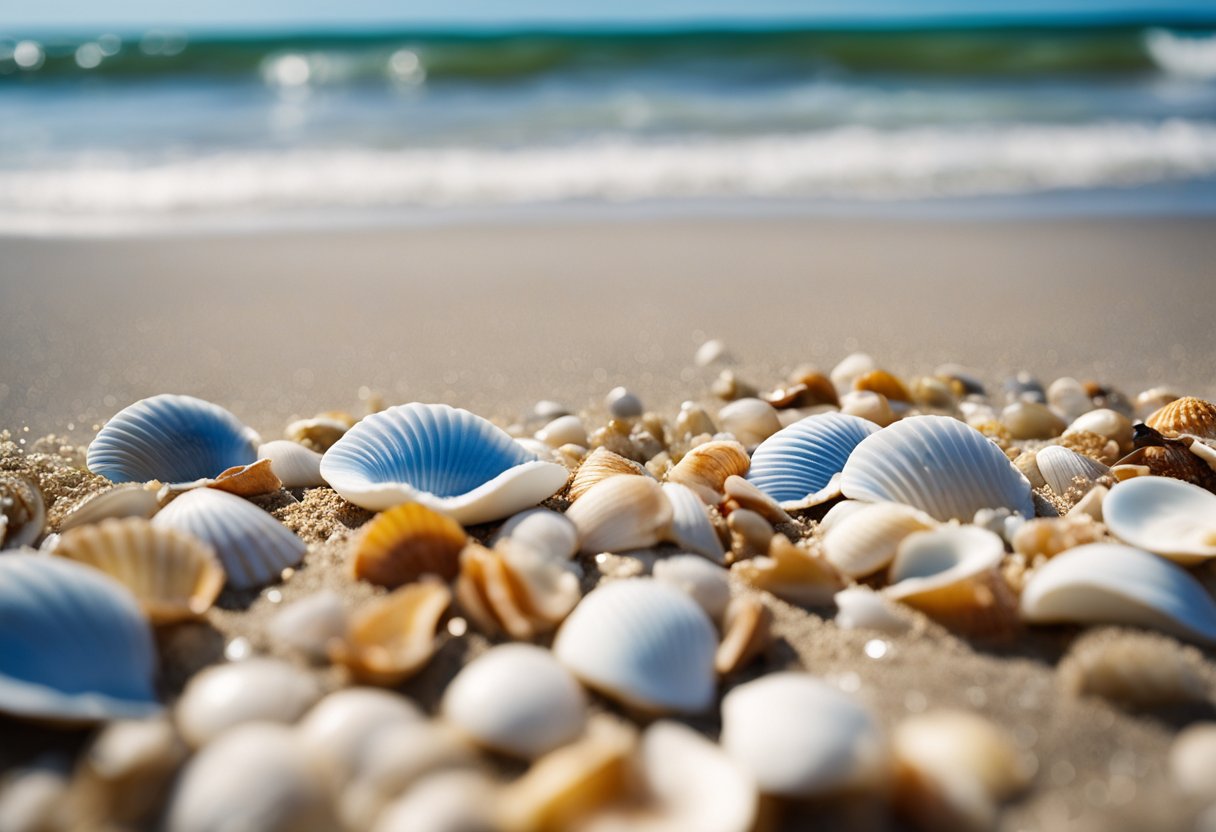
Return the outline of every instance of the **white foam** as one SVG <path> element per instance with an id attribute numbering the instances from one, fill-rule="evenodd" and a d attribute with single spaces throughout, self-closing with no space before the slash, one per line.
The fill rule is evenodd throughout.
<path id="1" fill-rule="evenodd" d="M 1145 46 L 1151 57 L 1162 69 L 1176 75 L 1199 78 L 1216 78 L 1216 34 L 1196 35 L 1182 35 L 1161 29 L 1151 29 L 1145 33 Z"/>

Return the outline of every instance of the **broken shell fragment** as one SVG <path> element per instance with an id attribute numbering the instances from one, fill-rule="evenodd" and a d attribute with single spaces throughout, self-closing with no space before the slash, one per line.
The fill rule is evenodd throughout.
<path id="1" fill-rule="evenodd" d="M 611 477 L 596 484 L 568 509 L 565 516 L 578 528 L 581 551 L 588 554 L 625 551 L 653 546 L 662 539 L 671 522 L 673 514 L 672 506 L 659 483 L 650 477 L 625 476 Z"/>
<path id="2" fill-rule="evenodd" d="M 395 685 L 417 672 L 429 661 L 436 648 L 436 632 L 438 624 L 451 601 L 451 594 L 446 586 L 429 577 L 407 585 L 368 604 L 352 617 L 348 634 L 345 639 L 331 643 L 330 652 L 333 660 L 347 667 L 354 678 L 362 682 L 386 686 Z"/>
<path id="3" fill-rule="evenodd" d="M 527 640 L 549 631 L 564 619 L 581 597 L 579 584 L 581 573 L 574 564 L 547 556 L 517 545 L 507 538 L 490 550 L 477 544 L 468 544 L 461 554 L 460 574 L 456 583 L 456 598 L 462 610 L 486 633 L 492 635 L 504 631 L 514 639 Z"/>
<path id="4" fill-rule="evenodd" d="M 912 507 L 897 503 L 877 503 L 870 504 L 833 525 L 823 538 L 824 557 L 842 574 L 851 578 L 864 577 L 885 568 L 894 558 L 900 544 L 910 533 L 934 529 L 939 523 L 926 514 Z"/>
<path id="5" fill-rule="evenodd" d="M 1192 565 L 1216 556 L 1216 495 L 1190 483 L 1165 477 L 1148 476 L 1134 478 L 1118 484 L 1105 499 L 1102 509 L 1105 521 L 1113 534 L 1129 545 L 1155 553 L 1185 565 Z"/>
<path id="6" fill-rule="evenodd" d="M 46 511 L 44 499 L 38 486 L 28 478 L 17 476 L 0 477 L 0 549 L 14 549 L 35 544 L 42 535 L 46 524 Z"/>
<path id="7" fill-rule="evenodd" d="M 599 447 L 590 453 L 579 466 L 574 475 L 567 491 L 567 495 L 572 502 L 583 496 L 592 486 L 610 477 L 624 475 L 650 476 L 645 467 L 604 447 Z"/>
<path id="8" fill-rule="evenodd" d="M 96 523 L 112 518 L 139 517 L 149 519 L 157 512 L 159 505 L 155 490 L 138 484 L 128 484 L 117 486 L 89 497 L 67 512 L 59 526 L 61 533 L 76 527 Z"/>
<path id="9" fill-rule="evenodd" d="M 310 674 L 285 661 L 267 658 L 254 658 L 248 660 L 209 667 L 191 678 L 176 706 L 175 720 L 182 737 L 195 748 L 206 745 L 236 725 L 252 722 L 293 723 L 321 697 L 321 688 Z"/>
<path id="10" fill-rule="evenodd" d="M 728 503 L 732 503 L 732 508 L 741 508 L 750 510 L 759 514 L 774 525 L 793 522 L 793 518 L 772 498 L 746 479 L 737 475 L 733 475 L 724 482 L 724 490 Z"/>
<path id="11" fill-rule="evenodd" d="M 746 475 L 751 462 L 744 447 L 738 442 L 726 440 L 715 440 L 697 446 L 689 451 L 668 473 L 667 481 L 681 484 L 690 488 L 708 505 L 718 505 L 723 499 L 723 490 L 726 479 L 733 475 Z"/>
<path id="12" fill-rule="evenodd" d="M 741 560 L 732 565 L 731 572 L 749 585 L 769 592 L 789 602 L 811 606 L 828 604 L 836 593 L 844 587 L 842 577 L 828 561 L 792 543 L 784 535 L 776 534 L 770 541 L 767 556 Z"/>
<path id="13" fill-rule="evenodd" d="M 838 495 L 838 485 L 833 480 L 844 468 L 849 456 L 862 440 L 878 431 L 878 426 L 862 418 L 834 413 L 824 413 L 808 417 L 776 433 L 758 447 L 753 456 L 746 480 L 780 503 L 783 510 L 790 511 L 819 504 Z"/>
<path id="14" fill-rule="evenodd" d="M 715 655 L 715 669 L 721 675 L 727 675 L 744 667 L 767 649 L 772 642 L 772 613 L 755 595 L 742 595 L 732 600 L 728 606 L 723 621 L 723 637 Z"/>
<path id="15" fill-rule="evenodd" d="M 326 485 L 320 471 L 321 454 L 295 442 L 284 440 L 276 440 L 261 445 L 258 449 L 258 458 L 270 461 L 272 471 L 286 488 L 300 488 Z"/>
<path id="16" fill-rule="evenodd" d="M 727 523 L 732 538 L 731 555 L 732 562 L 763 555 L 767 553 L 775 532 L 771 524 L 759 514 L 746 509 L 737 509 L 728 516 Z"/>
<path id="17" fill-rule="evenodd" d="M 468 539 L 461 525 L 451 518 L 417 503 L 405 503 L 376 515 L 361 531 L 350 558 L 351 572 L 355 578 L 392 589 L 417 580 L 423 575 L 432 574 L 450 582 L 459 572 L 459 556 Z"/>
<path id="18" fill-rule="evenodd" d="M 670 503 L 672 512 L 670 524 L 665 534 L 667 539 L 686 550 L 700 555 L 720 564 L 725 562 L 725 552 L 707 508 L 694 491 L 677 483 L 668 482 L 662 485 L 663 493 Z"/>

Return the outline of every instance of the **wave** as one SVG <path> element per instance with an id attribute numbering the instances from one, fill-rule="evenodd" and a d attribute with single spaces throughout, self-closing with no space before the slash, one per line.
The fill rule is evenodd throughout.
<path id="1" fill-rule="evenodd" d="M 1216 78 L 1216 34 L 1181 34 L 1162 29 L 1152 29 L 1145 34 L 1145 41 L 1147 50 L 1157 64 L 1167 71 L 1177 75 L 1201 78 Z"/>

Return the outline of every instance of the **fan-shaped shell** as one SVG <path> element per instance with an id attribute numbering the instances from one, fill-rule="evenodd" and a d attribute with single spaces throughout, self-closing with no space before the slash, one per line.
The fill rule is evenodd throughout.
<path id="1" fill-rule="evenodd" d="M 152 519 L 153 526 L 181 529 L 213 547 L 228 576 L 228 583 L 236 589 L 254 588 L 278 580 L 283 570 L 299 564 L 307 548 L 303 541 L 269 514 L 243 499 L 227 493 L 210 489 L 196 489 L 177 498 Z"/>
<path id="2" fill-rule="evenodd" d="M 117 486 L 89 497 L 70 510 L 64 517 L 59 526 L 60 533 L 79 526 L 95 523 L 111 518 L 137 517 L 150 518 L 155 514 L 159 507 L 155 491 L 144 486 L 131 484 Z"/>
<path id="3" fill-rule="evenodd" d="M 1164 477 L 1146 476 L 1125 480 L 1112 489 L 1103 502 L 1102 509 L 1104 519 L 1113 534 L 1125 543 L 1158 554 L 1185 565 L 1197 563 L 1216 556 L 1216 496 L 1204 489 L 1186 482 Z"/>
<path id="4" fill-rule="evenodd" d="M 351 570 L 356 579 L 368 581 L 391 589 L 416 580 L 424 574 L 434 574 L 446 581 L 454 579 L 459 570 L 459 556 L 468 539 L 462 527 L 453 519 L 417 503 L 406 503 L 378 514 L 361 532 L 351 557 Z"/>
<path id="5" fill-rule="evenodd" d="M 714 660 L 718 638 L 712 622 L 698 604 L 681 591 L 649 579 L 622 580 L 598 587 L 586 596 L 561 626 L 552 649 L 559 660 L 585 683 L 621 701 L 648 711 L 704 712 L 713 704 L 715 693 Z"/>
<path id="6" fill-rule="evenodd" d="M 1058 495 L 1062 495 L 1074 486 L 1074 480 L 1080 479 L 1081 490 L 1086 490 L 1098 478 L 1109 474 L 1109 468 L 1097 461 L 1069 449 L 1056 445 L 1049 445 L 1036 452 L 1035 459 L 1039 472 L 1048 486 Z"/>
<path id="7" fill-rule="evenodd" d="M 567 493 L 570 500 L 575 502 L 594 485 L 607 478 L 622 475 L 637 475 L 649 477 L 649 472 L 641 465 L 604 447 L 598 447 L 588 454 L 579 466 L 572 479 Z"/>
<path id="8" fill-rule="evenodd" d="M 672 518 L 672 506 L 658 482 L 648 477 L 623 476 L 611 477 L 596 484 L 568 509 L 566 516 L 578 528 L 581 551 L 588 554 L 625 551 L 653 546 L 661 540 Z"/>
<path id="9" fill-rule="evenodd" d="M 668 481 L 688 486 L 707 504 L 715 505 L 722 501 L 725 481 L 732 475 L 746 475 L 751 461 L 744 447 L 738 442 L 726 440 L 714 440 L 697 446 L 688 451 L 680 461 L 667 474 Z"/>
<path id="10" fill-rule="evenodd" d="M 115 482 L 144 482 L 152 480 L 175 483 L 215 477 L 227 469 L 250 464 L 257 460 L 258 435 L 222 407 L 190 396 L 162 394 L 136 402 L 119 412 L 104 425 L 87 449 L 88 469 Z"/>
<path id="11" fill-rule="evenodd" d="M 394 407 L 369 416 L 354 426 L 325 453 L 321 465 L 322 476 L 344 499 L 370 510 L 383 510 L 406 501 L 419 502 L 466 525 L 498 520 L 535 505 L 563 488 L 569 474 L 563 465 L 539 460 L 493 424 L 467 411 L 440 404 L 413 403 Z"/>
<path id="12" fill-rule="evenodd" d="M 823 539 L 824 556 L 845 576 L 856 578 L 872 574 L 890 564 L 904 538 L 915 532 L 930 530 L 938 524 L 935 520 L 917 509 L 897 503 L 873 503 L 833 524 Z"/>
<path id="13" fill-rule="evenodd" d="M 1023 619 L 1033 623 L 1100 623 L 1137 625 L 1161 630 L 1206 643 L 1216 643 L 1216 604 L 1198 581 L 1181 567 L 1147 552 L 1124 545 L 1096 543 L 1082 546 L 1063 552 L 1036 569 L 1023 589 L 1020 609 Z"/>
<path id="14" fill-rule="evenodd" d="M 1171 402 L 1158 409 L 1145 419 L 1145 423 L 1150 427 L 1169 437 L 1175 437 L 1187 434 L 1209 439 L 1216 439 L 1216 404 L 1194 397 L 1187 396 Z"/>
<path id="15" fill-rule="evenodd" d="M 754 453 L 747 479 L 761 490 L 781 503 L 783 509 L 790 510 L 815 505 L 837 495 L 832 479 L 842 471 L 851 453 L 862 440 L 879 430 L 877 425 L 862 418 L 831 412 L 810 416 L 777 432 L 760 445 Z"/>
<path id="16" fill-rule="evenodd" d="M 1034 515 L 1030 484 L 993 442 L 963 422 L 946 416 L 917 416 L 906 418 L 863 439 L 854 450 L 844 467 L 841 482 L 842 491 L 848 498 L 878 502 L 898 502 L 913 506 L 942 521 L 953 519 L 969 521 L 980 508 L 1007 508 L 1027 517 Z"/>
<path id="17" fill-rule="evenodd" d="M 123 519 L 107 519 L 98 524 L 78 527 L 62 534 L 53 553 L 101 570 L 119 581 L 133 593 L 153 623 L 168 623 L 201 615 L 209 608 L 223 587 L 225 574 L 211 546 L 177 529 L 157 527 L 144 518 L 130 517 Z"/>
<path id="18" fill-rule="evenodd" d="M 666 538 L 688 551 L 701 555 L 717 563 L 725 563 L 725 552 L 705 505 L 695 492 L 685 486 L 675 483 L 665 483 L 662 487 L 664 494 L 671 505 L 672 515 Z"/>
<path id="19" fill-rule="evenodd" d="M 578 552 L 578 530 L 568 518 L 557 512 L 542 508 L 538 508 L 519 513 L 508 519 L 495 535 L 495 542 L 508 539 L 516 544 L 546 557 L 554 559 L 569 559 Z"/>
<path id="20" fill-rule="evenodd" d="M 119 583 L 97 571 L 67 560 L 17 552 L 0 556 L 0 667 L 0 710 L 13 714 L 38 718 L 85 721 L 142 717 L 160 710 L 154 691 L 156 659 L 151 631 L 134 598 Z"/>
<path id="21" fill-rule="evenodd" d="M 261 445 L 257 452 L 259 459 L 269 459 L 273 473 L 278 477 L 283 487 L 298 488 L 326 485 L 325 481 L 320 472 L 321 454 L 298 443 L 287 440 L 276 440 Z"/>

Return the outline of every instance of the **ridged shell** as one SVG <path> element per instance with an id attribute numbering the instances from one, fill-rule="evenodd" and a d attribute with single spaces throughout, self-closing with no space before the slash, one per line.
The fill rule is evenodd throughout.
<path id="1" fill-rule="evenodd" d="M 566 516 L 578 528 L 581 551 L 588 554 L 625 551 L 650 547 L 660 541 L 672 518 L 672 506 L 658 482 L 648 477 L 615 477 L 599 482 L 568 509 Z"/>
<path id="2" fill-rule="evenodd" d="M 1216 496 L 1202 488 L 1182 481 L 1164 477 L 1147 476 L 1134 478 L 1120 483 L 1109 492 L 1102 505 L 1103 517 L 1111 532 L 1125 543 L 1158 554 L 1185 565 L 1194 564 L 1216 556 Z"/>
<path id="3" fill-rule="evenodd" d="M 494 541 L 509 540 L 518 545 L 551 559 L 569 559 L 578 552 L 578 530 L 568 518 L 557 512 L 542 508 L 538 508 L 522 512 L 509 518 L 495 535 Z"/>
<path id="4" fill-rule="evenodd" d="M 130 517 L 122 519 L 107 519 L 98 524 L 79 527 L 63 533 L 53 553 L 100 570 L 119 581 L 131 591 L 153 623 L 169 623 L 201 615 L 209 609 L 222 588 L 226 577 L 212 547 L 177 529 L 157 527 L 142 518 Z"/>
<path id="5" fill-rule="evenodd" d="M 715 696 L 714 660 L 718 637 L 711 620 L 698 604 L 681 591 L 649 579 L 622 580 L 598 587 L 586 596 L 561 626 L 552 649 L 559 660 L 585 683 L 611 697 L 647 711 L 701 713 L 712 707 Z"/>
<path id="6" fill-rule="evenodd" d="M 270 459 L 272 470 L 285 488 L 296 488 L 320 486 L 326 484 L 320 472 L 321 454 L 295 442 L 284 440 L 276 440 L 261 445 L 257 452 L 259 459 Z"/>
<path id="7" fill-rule="evenodd" d="M 646 469 L 641 465 L 604 447 L 599 447 L 592 451 L 579 466 L 572 479 L 567 493 L 570 500 L 575 502 L 594 485 L 610 477 L 624 475 L 650 476 Z"/>
<path id="8" fill-rule="evenodd" d="M 527 644 L 507 644 L 491 648 L 462 669 L 451 681 L 442 697 L 441 712 L 445 719 L 480 745 L 496 751 L 527 759 L 535 758 L 574 740 L 583 732 L 587 719 L 587 697 L 577 680 L 545 649 Z"/>
<path id="9" fill-rule="evenodd" d="M 95 523 L 111 518 L 138 517 L 151 518 L 159 508 L 156 492 L 141 485 L 120 485 L 87 498 L 68 512 L 60 524 L 59 529 L 61 533 L 79 526 Z"/>
<path id="10" fill-rule="evenodd" d="M 900 544 L 907 536 L 915 532 L 929 530 L 938 525 L 935 520 L 917 509 L 897 503 L 870 504 L 833 525 L 823 539 L 824 556 L 844 575 L 853 578 L 864 577 L 886 567 L 894 558 Z"/>
<path id="11" fill-rule="evenodd" d="M 715 505 L 722 501 L 725 481 L 732 475 L 746 475 L 751 461 L 744 447 L 738 442 L 726 440 L 713 440 L 691 449 L 668 473 L 666 480 L 688 486 L 708 505 Z"/>
<path id="12" fill-rule="evenodd" d="M 321 697 L 321 687 L 311 674 L 283 660 L 267 658 L 253 658 L 239 662 L 214 665 L 193 676 L 183 691 L 175 709 L 175 721 L 183 738 L 194 748 L 202 747 L 237 725 L 250 722 L 270 722 L 293 723 Z"/>
<path id="13" fill-rule="evenodd" d="M 391 589 L 416 580 L 425 574 L 437 575 L 445 581 L 454 580 L 459 570 L 459 556 L 468 539 L 462 527 L 453 519 L 417 503 L 405 503 L 378 514 L 361 530 L 351 556 L 351 571 L 354 577 Z"/>
<path id="14" fill-rule="evenodd" d="M 824 413 L 808 417 L 776 433 L 758 447 L 753 455 L 747 480 L 780 503 L 787 510 L 815 505 L 835 494 L 833 478 L 842 471 L 851 453 L 862 440 L 879 430 L 877 425 L 862 418 L 834 413 Z"/>
<path id="15" fill-rule="evenodd" d="M 1176 400 L 1158 409 L 1145 419 L 1145 423 L 1150 427 L 1169 437 L 1175 437 L 1187 434 L 1209 439 L 1216 439 L 1216 404 L 1194 397 L 1187 396 Z"/>
<path id="16" fill-rule="evenodd" d="M 467 411 L 440 404 L 411 403 L 387 409 L 367 417 L 352 428 L 325 453 L 321 465 L 322 476 L 344 499 L 370 510 L 383 510 L 406 501 L 416 501 L 467 525 L 497 520 L 536 505 L 565 486 L 569 472 L 561 465 L 540 460 L 495 425 Z"/>
<path id="17" fill-rule="evenodd" d="M 331 655 L 334 660 L 346 666 L 353 676 L 361 682 L 388 686 L 395 685 L 417 672 L 429 661 L 436 648 L 436 628 L 451 601 L 451 593 L 445 585 L 430 577 L 405 586 L 364 606 L 352 619 L 347 637 L 331 644 Z"/>
<path id="18" fill-rule="evenodd" d="M 115 482 L 144 482 L 152 480 L 175 483 L 215 477 L 225 470 L 257 461 L 258 435 L 221 406 L 191 396 L 162 394 L 136 402 L 119 412 L 104 425 L 87 449 L 88 469 Z"/>
<path id="19" fill-rule="evenodd" d="M 41 536 L 46 524 L 46 511 L 44 499 L 38 486 L 30 479 L 18 476 L 0 478 L 0 549 L 13 549 L 35 544 Z"/>
<path id="20" fill-rule="evenodd" d="M 1145 551 L 1118 544 L 1090 544 L 1065 551 L 1036 569 L 1023 589 L 1020 610 L 1024 620 L 1034 623 L 1130 624 L 1157 629 L 1206 643 L 1216 643 L 1216 604 L 1198 581 L 1181 567 Z"/>
<path id="21" fill-rule="evenodd" d="M 177 498 L 152 519 L 153 526 L 179 529 L 193 535 L 214 548 L 228 576 L 229 585 L 238 589 L 249 589 L 277 581 L 284 569 L 297 565 L 302 559 L 307 547 L 303 541 L 268 513 L 239 497 L 219 491 L 204 488 L 189 492 Z"/>
<path id="22" fill-rule="evenodd" d="M 945 416 L 917 416 L 904 419 L 861 440 L 843 468 L 841 489 L 848 498 L 877 502 L 888 501 L 911 505 L 942 521 L 953 519 L 968 521 L 982 508 L 1007 508 L 1026 517 L 1035 515 L 1030 484 L 994 443 L 963 422 Z"/>
<path id="23" fill-rule="evenodd" d="M 1036 453 L 1035 460 L 1041 475 L 1052 491 L 1059 495 L 1065 494 L 1069 489 L 1074 487 L 1074 479 L 1080 478 L 1080 490 L 1087 490 L 1098 478 L 1109 474 L 1109 467 L 1084 455 L 1060 446 L 1050 445 L 1041 449 Z"/>
<path id="24" fill-rule="evenodd" d="M 154 688 L 156 657 L 151 631 L 134 598 L 119 583 L 95 570 L 63 559 L 16 552 L 0 556 L 0 667 L 0 711 L 21 716 L 56 720 L 85 721 L 144 717 L 160 710 Z"/>
<path id="25" fill-rule="evenodd" d="M 662 484 L 663 493 L 671 505 L 672 513 L 667 539 L 686 550 L 703 556 L 717 563 L 725 563 L 725 552 L 705 505 L 694 491 L 682 485 L 670 482 Z"/>

